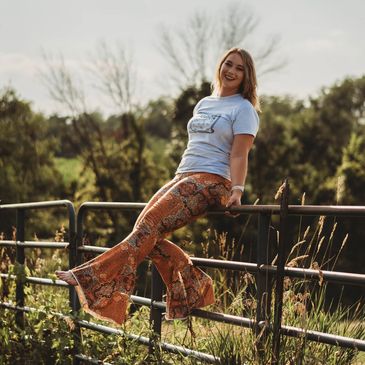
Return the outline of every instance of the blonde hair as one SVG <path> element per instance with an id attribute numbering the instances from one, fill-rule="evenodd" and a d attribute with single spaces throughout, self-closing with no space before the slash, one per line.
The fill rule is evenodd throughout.
<path id="1" fill-rule="evenodd" d="M 216 69 L 214 82 L 212 86 L 213 90 L 212 94 L 218 94 L 221 88 L 222 83 L 220 77 L 220 71 L 223 64 L 228 56 L 233 53 L 238 53 L 242 57 L 244 69 L 244 77 L 243 81 L 238 90 L 239 93 L 245 98 L 250 101 L 256 110 L 260 112 L 261 111 L 260 104 L 259 96 L 257 94 L 257 80 L 255 68 L 253 59 L 251 55 L 245 50 L 240 48 L 230 48 L 223 56 L 219 62 Z"/>

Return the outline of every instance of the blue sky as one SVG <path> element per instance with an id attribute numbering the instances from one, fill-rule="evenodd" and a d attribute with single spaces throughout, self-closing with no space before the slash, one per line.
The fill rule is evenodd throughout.
<path id="1" fill-rule="evenodd" d="M 131 1 L 113 0 L 65 0 L 61 1 L 37 0 L 0 0 L 0 87 L 11 84 L 26 99 L 31 100 L 35 109 L 47 112 L 62 111 L 50 97 L 39 76 L 39 71 L 43 66 L 42 52 L 61 54 L 78 78 L 83 79 L 82 73 L 98 43 L 103 40 L 112 45 L 118 42 L 127 46 L 132 51 L 139 82 L 137 90 L 142 101 L 167 93 L 174 94 L 175 90 L 160 81 L 167 77 L 166 64 L 157 48 L 159 27 L 162 23 L 169 27 L 182 26 L 193 12 L 203 11 L 213 15 L 222 10 L 230 2 L 219 0 L 135 0 Z M 329 86 L 347 76 L 360 76 L 365 74 L 365 0 L 257 0 L 245 3 L 260 21 L 252 41 L 259 43 L 275 33 L 281 38 L 279 53 L 287 62 L 286 68 L 259 79 L 259 92 L 270 94 L 290 94 L 301 99 L 317 94 L 321 87 Z M 91 104 L 103 111 L 108 112 L 109 105 L 101 103 L 88 82 L 84 81 L 85 94 L 89 96 Z"/>

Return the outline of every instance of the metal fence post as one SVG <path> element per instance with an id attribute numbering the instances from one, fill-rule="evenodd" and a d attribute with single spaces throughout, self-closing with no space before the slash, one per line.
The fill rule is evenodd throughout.
<path id="1" fill-rule="evenodd" d="M 269 235 L 270 215 L 268 214 L 260 213 L 258 223 L 257 259 L 257 266 L 256 283 L 257 287 L 256 298 L 257 302 L 256 319 L 255 331 L 256 337 L 256 347 L 260 363 L 263 363 L 265 357 L 265 353 L 267 333 L 267 325 L 270 319 L 271 299 L 271 291 L 272 287 L 271 282 L 271 275 L 267 271 L 263 269 L 263 265 L 269 264 L 270 257 L 269 250 Z M 264 321 L 264 327 L 262 325 Z"/>
<path id="2" fill-rule="evenodd" d="M 280 213 L 279 241 L 278 250 L 277 268 L 276 279 L 275 302 L 274 320 L 273 329 L 272 357 L 271 364 L 275 365 L 279 364 L 280 358 L 280 348 L 281 326 L 282 315 L 283 299 L 284 270 L 286 257 L 285 256 L 285 249 L 287 245 L 288 215 L 289 184 L 287 179 L 284 180 L 284 186 L 281 198 Z"/>
<path id="3" fill-rule="evenodd" d="M 79 264 L 78 259 L 76 218 L 74 206 L 71 203 L 68 207 L 69 223 L 69 269 L 73 268 Z M 75 326 L 72 332 L 74 341 L 73 346 L 73 365 L 80 365 L 80 360 L 75 356 L 79 351 L 81 343 L 81 330 L 79 325 L 75 322 Z M 80 304 L 74 287 L 70 285 L 69 290 L 69 301 L 73 316 L 76 316 L 78 311 L 80 308 Z"/>
<path id="4" fill-rule="evenodd" d="M 17 270 L 16 293 L 16 305 L 20 307 L 24 307 L 24 281 L 25 273 L 24 269 L 25 257 L 24 248 L 16 244 L 16 265 L 18 266 Z M 16 242 L 25 242 L 25 213 L 24 209 L 16 209 Z M 20 328 L 24 329 L 24 312 L 19 309 L 16 313 L 16 323 Z"/>
<path id="5" fill-rule="evenodd" d="M 149 348 L 149 353 L 153 352 L 155 347 L 154 344 L 157 339 L 159 340 L 161 336 L 162 318 L 162 310 L 154 307 L 154 301 L 162 301 L 163 287 L 163 282 L 161 277 L 155 265 L 152 265 L 151 299 L 150 314 L 150 324 L 152 332 L 151 334 Z"/>
<path id="6" fill-rule="evenodd" d="M 77 266 L 77 254 L 76 229 L 75 216 L 75 212 L 69 209 L 69 269 L 73 268 L 73 267 Z M 72 308 L 73 312 L 77 312 L 79 308 L 79 304 L 75 289 L 72 285 L 69 288 L 69 300 L 71 308 Z"/>

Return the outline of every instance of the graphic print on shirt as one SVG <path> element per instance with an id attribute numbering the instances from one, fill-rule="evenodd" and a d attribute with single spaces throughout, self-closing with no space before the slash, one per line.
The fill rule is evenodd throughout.
<path id="1" fill-rule="evenodd" d="M 199 113 L 200 114 L 195 115 L 190 121 L 188 125 L 189 131 L 191 133 L 214 133 L 214 129 L 213 128 L 216 123 L 220 117 L 220 115 Z"/>

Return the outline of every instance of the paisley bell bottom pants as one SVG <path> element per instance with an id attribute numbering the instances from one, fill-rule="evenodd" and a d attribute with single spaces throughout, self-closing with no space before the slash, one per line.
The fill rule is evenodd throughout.
<path id="1" fill-rule="evenodd" d="M 178 319 L 187 317 L 192 309 L 206 306 L 214 302 L 214 296 L 211 278 L 201 270 L 193 265 L 188 255 L 181 248 L 164 238 L 170 233 L 203 215 L 211 208 L 225 206 L 229 198 L 231 185 L 230 181 L 218 175 L 207 173 L 186 173 L 178 175 L 155 194 L 140 214 L 131 233 L 122 241 L 109 250 L 89 261 L 71 270 L 78 285 L 75 287 L 83 309 L 97 318 L 104 319 L 117 324 L 121 324 L 125 321 L 129 298 L 133 291 L 136 278 L 136 269 L 139 263 L 147 257 L 151 259 L 159 272 L 167 288 L 166 299 L 166 319 Z"/>

